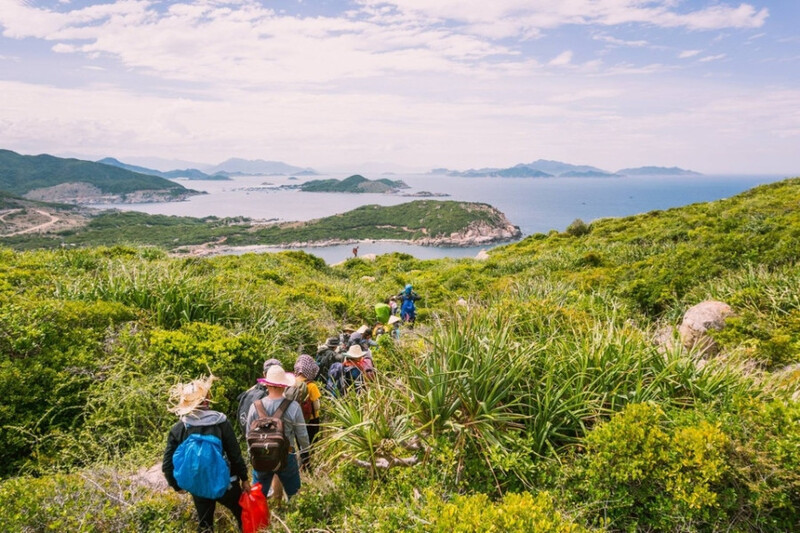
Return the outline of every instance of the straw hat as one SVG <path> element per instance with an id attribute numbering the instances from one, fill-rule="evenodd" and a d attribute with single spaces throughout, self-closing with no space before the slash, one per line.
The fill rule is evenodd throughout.
<path id="1" fill-rule="evenodd" d="M 198 407 L 208 396 L 212 384 L 217 378 L 210 374 L 207 378 L 198 378 L 186 384 L 178 383 L 170 389 L 170 403 L 174 405 L 168 409 L 179 416 L 186 415 Z"/>
<path id="2" fill-rule="evenodd" d="M 390 325 L 401 321 L 401 320 L 398 316 L 394 315 L 392 315 L 388 320 L 387 324 Z"/>
<path id="3" fill-rule="evenodd" d="M 345 357 L 349 359 L 360 359 L 362 358 L 367 354 L 364 352 L 359 344 L 353 344 L 345 354 Z"/>
<path id="4" fill-rule="evenodd" d="M 267 386 L 282 387 L 289 387 L 294 385 L 296 380 L 294 375 L 286 372 L 281 366 L 276 365 L 269 367 L 263 381 Z"/>

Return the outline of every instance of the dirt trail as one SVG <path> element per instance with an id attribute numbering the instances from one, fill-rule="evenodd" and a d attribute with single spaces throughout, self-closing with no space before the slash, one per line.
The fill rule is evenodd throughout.
<path id="1" fill-rule="evenodd" d="M 3 237 L 7 237 L 40 231 L 42 231 L 52 226 L 60 220 L 59 218 L 45 211 L 39 210 L 37 208 L 36 212 L 41 215 L 49 218 L 50 220 L 44 223 L 34 226 L 13 232 L 2 235 Z M 25 210 L 19 209 L 13 209 L 0 215 L 0 221 L 5 222 L 5 217 L 14 213 Z"/>

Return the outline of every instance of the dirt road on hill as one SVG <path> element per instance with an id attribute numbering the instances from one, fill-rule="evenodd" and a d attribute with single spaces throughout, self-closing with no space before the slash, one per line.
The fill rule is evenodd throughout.
<path id="1" fill-rule="evenodd" d="M 42 231 L 45 231 L 61 220 L 61 219 L 48 212 L 36 209 L 35 212 L 42 216 L 49 218 L 47 222 L 9 233 L 1 235 L 0 236 L 5 237 Z M 0 215 L 0 221 L 6 223 L 5 217 L 20 212 L 26 211 L 22 209 L 13 209 Z"/>

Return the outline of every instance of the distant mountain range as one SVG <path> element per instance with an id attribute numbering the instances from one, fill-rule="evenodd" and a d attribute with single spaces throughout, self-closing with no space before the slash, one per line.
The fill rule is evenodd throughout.
<path id="1" fill-rule="evenodd" d="M 157 170 L 136 165 L 126 164 L 114 158 L 107 157 L 96 162 L 124 169 L 143 174 L 156 176 L 167 179 L 171 179 L 184 178 L 192 180 L 226 180 L 231 179 L 226 175 L 222 173 L 211 175 L 194 168 L 181 170 L 175 170 L 164 172 Z"/>
<path id="2" fill-rule="evenodd" d="M 232 176 L 251 175 L 283 175 L 306 176 L 319 175 L 313 169 L 294 166 L 282 162 L 231 158 L 213 167 L 193 168 L 179 170 L 161 171 L 150 168 L 124 163 L 112 157 L 107 157 L 97 162 L 141 173 L 169 179 L 183 178 L 193 180 L 221 180 L 228 179 Z"/>
<path id="3" fill-rule="evenodd" d="M 134 201 L 162 201 L 180 199 L 196 193 L 166 179 L 104 164 L 76 159 L 65 159 L 48 155 L 26 156 L 7 150 L 0 150 L 0 190 L 35 200 L 78 203 Z"/>
<path id="4" fill-rule="evenodd" d="M 660 175 L 673 175 L 677 176 L 700 175 L 699 173 L 674 167 L 669 168 L 651 166 L 623 169 L 616 172 L 611 172 L 587 165 L 574 165 L 557 161 L 539 159 L 531 163 L 523 163 L 507 168 L 491 168 L 471 169 L 464 171 L 457 171 L 444 168 L 433 169 L 430 174 L 443 174 L 462 177 L 572 177 L 606 177 Z"/>
<path id="5" fill-rule="evenodd" d="M 206 172 L 213 174 L 223 173 L 229 175 L 287 175 L 304 176 L 317 175 L 318 173 L 310 168 L 304 168 L 293 166 L 282 162 L 259 160 L 250 160 L 235 158 L 231 158 L 211 168 L 205 169 Z"/>

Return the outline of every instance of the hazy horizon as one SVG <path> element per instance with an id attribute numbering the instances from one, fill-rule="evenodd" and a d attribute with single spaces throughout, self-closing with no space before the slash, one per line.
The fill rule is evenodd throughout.
<path id="1" fill-rule="evenodd" d="M 799 2 L 691 0 L 499 0 L 489 3 L 472 0 L 363 0 L 330 2 L 225 0 L 201 3 L 142 0 L 0 0 L 0 147 L 28 155 L 45 154 L 94 160 L 106 157 L 163 170 L 198 164 L 212 166 L 230 158 L 269 160 L 331 173 L 369 168 L 375 171 L 422 172 L 439 167 L 461 170 L 484 167 L 503 168 L 543 158 L 611 170 L 641 166 L 675 166 L 707 174 L 757 174 L 790 175 L 800 173 L 800 38 L 796 31 L 800 10 Z"/>

